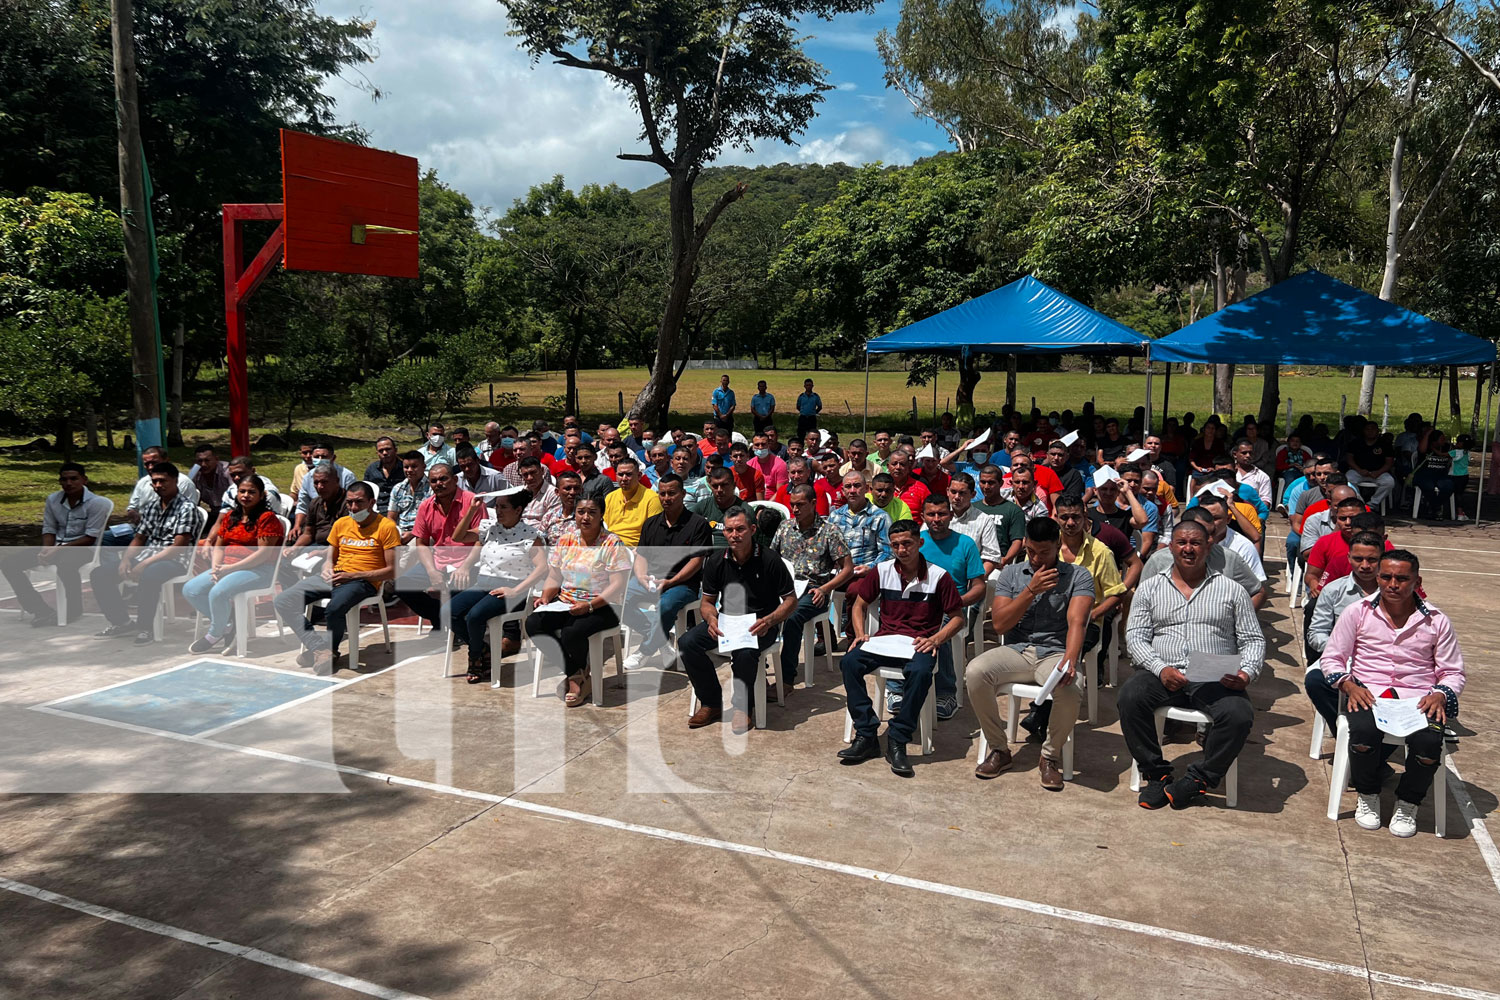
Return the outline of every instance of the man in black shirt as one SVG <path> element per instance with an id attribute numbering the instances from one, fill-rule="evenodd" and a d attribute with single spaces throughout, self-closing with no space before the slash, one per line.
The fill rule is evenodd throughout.
<path id="1" fill-rule="evenodd" d="M 379 489 L 375 508 L 378 513 L 387 514 L 391 492 L 394 487 L 405 479 L 402 461 L 395 443 L 392 438 L 384 436 L 376 439 L 375 446 L 377 459 L 369 464 L 365 471 L 364 480 Z"/>
<path id="2" fill-rule="evenodd" d="M 723 531 L 728 549 L 713 551 L 704 562 L 699 613 L 702 620 L 678 641 L 678 652 L 701 705 L 689 721 L 689 728 L 701 728 L 722 719 L 722 694 L 715 666 L 708 653 L 718 647 L 720 614 L 757 616 L 749 631 L 757 640 L 758 648 L 742 648 L 729 652 L 734 680 L 732 730 L 737 736 L 750 730 L 749 702 L 760 660 L 760 652 L 775 641 L 782 623 L 798 605 L 793 579 L 782 559 L 756 538 L 755 523 L 747 507 L 735 506 L 724 514 Z"/>
<path id="3" fill-rule="evenodd" d="M 1096 453 L 1096 464 L 1100 466 L 1113 466 L 1117 460 L 1125 456 L 1130 449 L 1130 441 L 1120 434 L 1119 421 L 1111 416 L 1104 423 L 1105 436 L 1099 440 Z"/>
<path id="4" fill-rule="evenodd" d="M 1364 426 L 1362 437 L 1350 447 L 1347 475 L 1348 484 L 1358 490 L 1362 484 L 1373 484 L 1374 490 L 1368 501 L 1372 507 L 1378 507 L 1389 495 L 1395 487 L 1395 479 L 1391 471 L 1394 465 L 1394 456 L 1391 449 L 1380 438 L 1380 427 L 1372 421 L 1367 421 Z"/>
<path id="5" fill-rule="evenodd" d="M 633 576 L 626 590 L 625 614 L 642 623 L 643 638 L 639 648 L 625 660 L 625 670 L 637 669 L 670 649 L 669 641 L 679 612 L 698 600 L 705 552 L 713 546 L 713 536 L 707 518 L 684 508 L 685 493 L 683 480 L 673 472 L 660 476 L 656 489 L 662 504 L 662 513 L 647 518 L 642 527 Z M 638 608 L 651 603 L 655 596 L 655 614 L 644 613 Z"/>
<path id="6" fill-rule="evenodd" d="M 1082 476 L 1078 470 L 1069 467 L 1069 447 L 1059 439 L 1051 442 L 1048 447 L 1044 465 L 1053 470 L 1062 484 L 1062 489 L 1058 495 L 1076 494 L 1082 497 L 1086 491 Z"/>

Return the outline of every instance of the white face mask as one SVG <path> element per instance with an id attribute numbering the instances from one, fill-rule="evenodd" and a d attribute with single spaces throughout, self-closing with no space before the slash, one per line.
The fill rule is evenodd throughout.
<path id="1" fill-rule="evenodd" d="M 433 434 L 428 437 L 428 444 L 435 449 L 440 448 L 443 446 L 445 439 L 444 435 L 438 434 Z"/>
<path id="2" fill-rule="evenodd" d="M 373 511 L 369 508 L 362 508 L 364 509 L 354 510 L 349 512 L 349 516 L 354 519 L 357 523 L 363 523 Z"/>

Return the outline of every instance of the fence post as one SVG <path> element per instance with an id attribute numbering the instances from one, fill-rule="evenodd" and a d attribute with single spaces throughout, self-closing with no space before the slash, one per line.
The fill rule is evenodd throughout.
<path id="1" fill-rule="evenodd" d="M 1288 396 L 1287 401 L 1285 422 L 1284 437 L 1289 436 L 1292 427 L 1293 415 L 1293 398 Z"/>
<path id="2" fill-rule="evenodd" d="M 912 403 L 910 412 L 911 414 L 911 420 L 916 421 L 918 418 L 918 405 L 917 398 L 914 394 L 912 398 Z"/>
<path id="3" fill-rule="evenodd" d="M 619 415 L 622 419 L 625 414 L 625 409 L 623 399 L 623 391 L 617 391 Z"/>
<path id="4" fill-rule="evenodd" d="M 494 387 L 492 381 L 489 385 L 489 405 L 492 411 L 494 408 Z"/>
<path id="5" fill-rule="evenodd" d="M 1344 423 L 1347 405 L 1347 394 L 1341 395 L 1341 400 L 1339 422 L 1339 427 L 1342 428 Z"/>
<path id="6" fill-rule="evenodd" d="M 1383 412 L 1381 430 L 1382 434 L 1386 433 L 1388 427 L 1389 413 L 1389 395 L 1385 394 L 1383 398 Z"/>

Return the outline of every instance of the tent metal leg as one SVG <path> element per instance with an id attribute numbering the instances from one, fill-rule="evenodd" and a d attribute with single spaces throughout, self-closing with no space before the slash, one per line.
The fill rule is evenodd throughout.
<path id="1" fill-rule="evenodd" d="M 1437 427 L 1437 423 L 1442 393 L 1446 376 L 1446 374 L 1440 367 L 1439 372 L 1437 391 L 1435 397 L 1434 408 L 1434 412 L 1432 420 L 1433 425 Z"/>
<path id="2" fill-rule="evenodd" d="M 1486 486 L 1486 461 L 1489 456 L 1490 444 L 1494 437 L 1492 418 L 1495 394 L 1495 366 L 1491 364 L 1491 381 L 1487 389 L 1486 412 L 1484 426 L 1484 438 L 1481 450 L 1481 460 L 1479 470 L 1479 479 L 1475 502 L 1476 507 L 1475 526 L 1479 526 L 1481 522 L 1482 507 Z"/>
<path id="3" fill-rule="evenodd" d="M 1144 411 L 1142 433 L 1143 437 L 1151 432 L 1152 396 L 1152 385 L 1153 375 L 1150 354 L 1150 348 L 1148 344 L 1145 349 L 1145 365 L 1146 369 Z"/>

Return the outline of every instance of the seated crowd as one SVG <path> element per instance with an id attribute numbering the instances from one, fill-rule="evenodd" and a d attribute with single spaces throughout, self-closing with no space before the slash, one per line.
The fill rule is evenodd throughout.
<path id="1" fill-rule="evenodd" d="M 1184 807 L 1224 780 L 1254 725 L 1249 689 L 1262 672 L 1267 647 L 1257 615 L 1269 593 L 1261 556 L 1272 511 L 1287 520 L 1287 562 L 1304 567 L 1307 696 L 1330 727 L 1347 714 L 1360 826 L 1377 827 L 1384 756 L 1371 707 L 1378 696 L 1419 697 L 1432 726 L 1412 736 L 1391 831 L 1407 837 L 1439 763 L 1444 724 L 1457 710 L 1465 673 L 1450 623 L 1422 596 L 1418 557 L 1389 543 L 1380 504 L 1406 476 L 1438 505 L 1464 492 L 1446 436 L 1414 418 L 1393 442 L 1354 417 L 1334 440 L 1322 425 L 1302 427 L 1280 444 L 1250 418 L 1232 435 L 1213 417 L 1195 431 L 1191 414 L 1155 433 L 1091 413 L 1007 413 L 961 437 L 949 415 L 916 438 L 882 431 L 847 443 L 817 424 L 821 405 L 809 382 L 798 402 L 798 435 L 782 444 L 761 382 L 750 440 L 733 432 L 735 403 L 725 375 L 701 435 L 676 427 L 660 437 L 637 419 L 587 432 L 569 415 L 556 434 L 540 419 L 526 432 L 491 422 L 479 441 L 435 423 L 412 451 L 383 436 L 360 480 L 325 442 L 307 442 L 284 492 L 240 456 L 224 462 L 205 444 L 186 476 L 154 448 L 117 529 L 105 529 L 109 503 L 90 492 L 84 468 L 68 462 L 44 508 L 43 545 L 0 562 L 34 626 L 59 624 L 27 576 L 37 565 L 54 567 L 73 620 L 96 539 L 106 543 L 89 582 L 109 625 L 98 635 L 150 644 L 161 589 L 175 581 L 208 624 L 190 650 L 203 653 L 232 643 L 236 595 L 262 591 L 301 644 L 300 665 L 332 673 L 350 613 L 369 601 L 401 601 L 467 657 L 467 681 L 479 684 L 527 638 L 563 668 L 559 694 L 571 708 L 591 699 L 590 637 L 628 625 L 639 640 L 624 669 L 682 665 L 698 698 L 691 729 L 727 721 L 736 734 L 751 730 L 757 677 L 766 650 L 780 641 L 773 698 L 785 699 L 810 661 L 838 650 L 854 741 L 837 755 L 850 766 L 882 755 L 897 775 L 914 774 L 906 753 L 930 697 L 937 722 L 957 714 L 961 684 L 989 747 L 974 774 L 992 780 L 1015 766 L 998 703 L 1014 685 L 1047 687 L 1020 723 L 1040 743 L 1037 766 L 1043 788 L 1063 790 L 1066 754 L 1086 688 L 1100 684 L 1110 651 L 1135 665 L 1116 698 L 1126 747 L 1141 771 L 1140 805 Z M 1195 709 L 1209 718 L 1202 759 L 1177 776 L 1163 756 L 1156 713 L 1169 707 Z M 727 713 L 716 668 L 726 658 L 733 678 Z M 318 630 L 306 608 L 321 601 L 325 629 Z M 121 590 L 135 584 L 134 620 Z M 876 698 L 887 709 L 883 747 Z"/>

